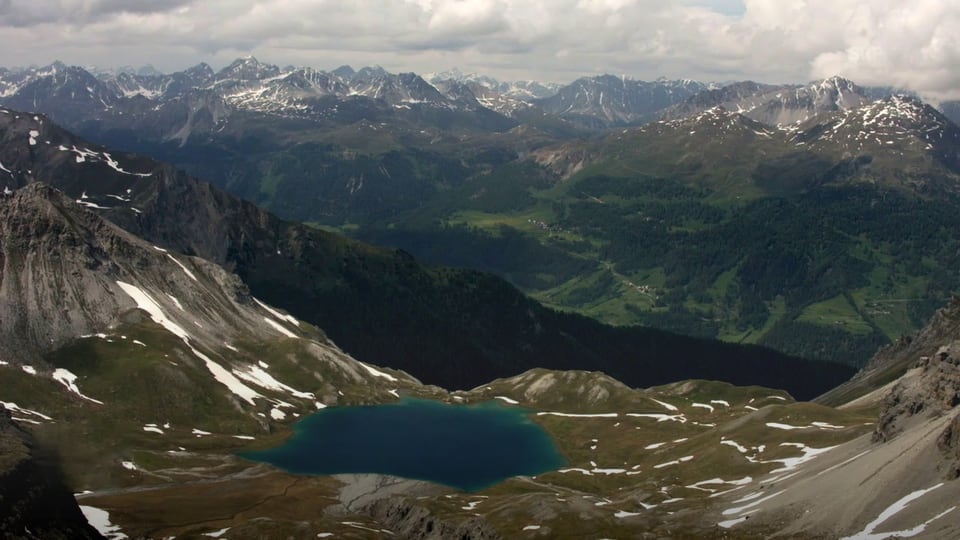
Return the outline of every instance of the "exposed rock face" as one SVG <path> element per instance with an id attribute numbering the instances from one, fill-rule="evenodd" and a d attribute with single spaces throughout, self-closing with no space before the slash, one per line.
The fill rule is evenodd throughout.
<path id="1" fill-rule="evenodd" d="M 230 339 L 224 330 L 235 330 L 234 336 L 276 335 L 277 331 L 263 325 L 263 311 L 258 311 L 247 289 L 237 277 L 206 261 L 175 255 L 136 238 L 44 184 L 30 184 L 0 202 L 0 339 L 4 344 L 0 358 L 11 363 L 31 362 L 79 336 L 102 331 L 119 320 L 121 315 L 137 305 L 117 282 L 130 283 L 145 291 L 169 314 L 184 317 L 180 324 L 189 327 L 193 340 L 215 347 Z"/>
<path id="2" fill-rule="evenodd" d="M 887 365 L 913 358 L 916 369 L 902 377 L 883 400 L 880 417 L 873 435 L 874 442 L 885 442 L 894 438 L 909 427 L 929 418 L 950 414 L 955 416 L 937 438 L 937 447 L 943 458 L 942 469 L 948 479 L 960 478 L 960 416 L 955 409 L 960 403 L 960 323 L 960 298 L 954 298 L 949 305 L 938 312 L 927 326 L 912 338 L 905 339 L 879 352 L 867 369 L 880 369 Z"/>
<path id="3" fill-rule="evenodd" d="M 915 417 L 925 418 L 944 414 L 952 410 L 960 401 L 960 369 L 957 364 L 960 359 L 952 356 L 945 350 L 933 357 L 923 357 L 919 364 L 920 372 L 903 378 L 884 399 L 881 414 L 874 436 L 874 441 L 886 441 L 896 436 Z"/>
<path id="4" fill-rule="evenodd" d="M 485 521 L 479 517 L 454 522 L 440 519 L 432 515 L 429 510 L 415 505 L 405 498 L 393 497 L 378 500 L 366 507 L 366 511 L 402 538 L 432 539 L 491 540 L 503 538 Z"/>
<path id="5" fill-rule="evenodd" d="M 905 361 L 912 363 L 919 361 L 924 356 L 933 356 L 940 348 L 956 339 L 960 339 L 960 297 L 954 297 L 948 305 L 937 312 L 926 326 L 914 335 L 902 338 L 895 343 L 881 349 L 868 363 L 858 377 L 891 364 Z M 959 357 L 960 349 L 956 349 Z"/>
<path id="6" fill-rule="evenodd" d="M 958 414 L 944 430 L 937 439 L 937 447 L 940 451 L 945 459 L 944 469 L 947 479 L 955 479 L 960 477 L 960 414 Z"/>
<path id="7" fill-rule="evenodd" d="M 8 411 L 0 405 L 0 537 L 15 539 L 87 539 L 102 538 L 87 522 L 71 493 L 64 484 L 59 470 L 54 463 L 39 452 L 32 436 L 13 421 Z"/>
<path id="8" fill-rule="evenodd" d="M 785 125 L 808 119 L 822 113 L 853 109 L 870 102 L 866 90 L 841 77 L 832 77 L 821 81 L 812 82 L 806 86 L 757 84 L 751 81 L 735 83 L 722 88 L 703 91 L 666 110 L 663 118 L 672 119 L 688 117 L 717 106 L 737 111 L 754 120 L 770 125 Z"/>

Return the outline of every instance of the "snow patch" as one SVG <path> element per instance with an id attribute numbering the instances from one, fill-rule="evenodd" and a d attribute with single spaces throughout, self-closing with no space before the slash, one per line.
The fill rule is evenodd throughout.
<path id="1" fill-rule="evenodd" d="M 35 368 L 29 365 L 24 365 L 20 368 L 26 373 L 32 375 L 37 375 L 37 372 Z"/>
<path id="2" fill-rule="evenodd" d="M 103 151 L 102 155 L 104 160 L 108 166 L 112 168 L 116 171 L 127 175 L 143 177 L 148 177 L 152 175 L 151 173 L 133 173 L 125 170 L 121 167 L 117 161 L 113 159 L 109 153 Z"/>
<path id="3" fill-rule="evenodd" d="M 711 492 L 715 492 L 717 489 L 705 488 L 702 486 L 721 485 L 728 485 L 741 486 L 749 484 L 753 479 L 752 477 L 748 476 L 741 479 L 728 481 L 721 478 L 716 478 L 705 480 L 686 486 L 688 488 Z"/>
<path id="4" fill-rule="evenodd" d="M 659 469 L 671 466 L 681 464 L 679 463 L 690 461 L 694 459 L 694 455 L 688 455 L 690 456 L 685 456 L 675 460 L 659 464 L 654 466 L 655 469 Z"/>
<path id="5" fill-rule="evenodd" d="M 225 534 L 226 532 L 230 530 L 230 526 L 219 530 L 207 533 L 202 533 L 203 536 L 218 538 Z"/>
<path id="6" fill-rule="evenodd" d="M 749 516 L 743 516 L 743 517 L 722 521 L 717 523 L 718 526 L 722 528 L 728 529 L 734 526 L 747 520 Z"/>
<path id="7" fill-rule="evenodd" d="M 91 526 L 92 526 L 103 536 L 109 540 L 120 540 L 128 538 L 119 527 L 111 523 L 109 513 L 106 511 L 95 507 L 80 505 L 79 508 Z"/>
<path id="8" fill-rule="evenodd" d="M 280 320 L 284 320 L 298 327 L 300 326 L 300 322 L 296 318 L 289 315 L 285 315 L 277 311 L 266 304 L 254 298 L 254 302 L 270 313 L 274 317 Z"/>
<path id="9" fill-rule="evenodd" d="M 483 502 L 483 499 L 479 500 L 470 502 L 466 505 L 461 507 L 461 509 L 465 510 L 470 511 L 474 510 L 479 504 Z"/>
<path id="10" fill-rule="evenodd" d="M 766 501 L 774 498 L 785 492 L 787 490 L 782 490 L 761 498 L 756 498 L 747 504 L 739 507 L 730 508 L 723 511 L 721 515 L 732 515 L 739 514 Z M 748 496 L 748 498 L 741 499 L 741 501 L 748 500 L 754 496 Z M 762 492 L 756 495 L 762 495 Z M 739 500 L 734 502 L 740 502 Z"/>
<path id="11" fill-rule="evenodd" d="M 275 420 L 284 420 L 286 417 L 286 413 L 281 410 L 277 408 L 272 408 L 270 412 L 271 418 Z"/>
<path id="12" fill-rule="evenodd" d="M 134 300 L 139 308 L 147 312 L 156 323 L 161 325 L 168 331 L 181 338 L 195 356 L 204 361 L 206 366 L 216 380 L 225 386 L 232 392 L 252 405 L 255 405 L 254 398 L 263 396 L 245 385 L 226 369 L 193 347 L 189 341 L 189 335 L 183 328 L 166 317 L 158 303 L 143 290 L 133 285 L 121 281 L 117 281 L 118 286 L 129 296 Z"/>
<path id="13" fill-rule="evenodd" d="M 3 405 L 7 410 L 34 416 L 49 421 L 54 420 L 50 417 L 41 413 L 28 409 L 23 408 L 19 406 L 14 402 L 10 402 L 0 401 L 0 405 Z"/>
<path id="14" fill-rule="evenodd" d="M 181 311 L 185 311 L 182 305 L 176 297 L 167 293 L 167 295 Z"/>
<path id="15" fill-rule="evenodd" d="M 732 440 L 727 439 L 723 439 L 719 444 L 724 445 L 730 446 L 736 448 L 739 452 L 744 454 L 748 452 L 749 449 Z"/>
<path id="16" fill-rule="evenodd" d="M 617 468 L 598 468 L 595 463 L 591 461 L 592 469 L 576 468 L 571 468 L 559 469 L 557 472 L 565 474 L 572 472 L 577 472 L 587 476 L 591 476 L 595 474 L 610 475 L 627 473 L 627 469 Z"/>
<path id="17" fill-rule="evenodd" d="M 781 443 L 780 446 L 790 446 L 798 448 L 802 452 L 801 456 L 786 458 L 766 460 L 750 460 L 755 463 L 781 463 L 782 467 L 770 471 L 770 474 L 788 472 L 794 470 L 804 463 L 808 462 L 822 454 L 834 449 L 836 446 L 821 448 L 815 448 L 809 447 L 801 443 Z M 776 480 L 782 480 L 783 478 L 768 479 L 769 482 Z"/>
<path id="18" fill-rule="evenodd" d="M 252 405 L 255 405 L 254 398 L 263 397 L 262 395 L 245 385 L 231 373 L 223 367 L 195 349 L 187 343 L 193 353 L 204 361 L 208 369 L 214 376 L 216 380 L 227 387 L 231 392 L 240 397 Z"/>
<path id="19" fill-rule="evenodd" d="M 53 379 L 62 384 L 71 392 L 87 400 L 98 404 L 103 405 L 103 402 L 89 397 L 85 395 L 80 391 L 75 382 L 78 377 L 68 370 L 61 368 L 57 368 L 53 373 Z"/>
<path id="20" fill-rule="evenodd" d="M 297 398 L 314 400 L 316 396 L 312 393 L 299 391 L 287 385 L 280 382 L 258 365 L 251 365 L 238 369 L 234 369 L 233 373 L 241 379 L 266 389 L 275 391 L 288 393 Z"/>
<path id="21" fill-rule="evenodd" d="M 368 371 L 372 376 L 384 378 L 392 382 L 396 382 L 399 380 L 397 378 L 389 374 L 379 370 L 365 363 L 361 362 L 360 361 L 360 365 Z"/>
<path id="22" fill-rule="evenodd" d="M 289 330 L 285 328 L 280 324 L 272 319 L 268 317 L 263 317 L 263 320 L 269 324 L 273 328 L 285 336 L 291 338 L 298 338 L 298 336 Z"/>
<path id="23" fill-rule="evenodd" d="M 111 208 L 103 206 L 87 201 L 78 198 L 75 202 L 83 206 L 99 210 L 108 210 Z"/>
<path id="24" fill-rule="evenodd" d="M 676 412 L 680 410 L 675 406 L 671 404 L 655 399 L 651 398 L 652 400 L 653 401 L 659 404 L 668 410 Z"/>
<path id="25" fill-rule="evenodd" d="M 190 335 L 183 328 L 167 318 L 159 304 L 148 294 L 137 286 L 120 281 L 116 281 L 117 285 L 129 296 L 136 302 L 138 308 L 144 310 L 150 315 L 152 320 L 163 327 L 168 331 L 186 341 Z"/>
<path id="26" fill-rule="evenodd" d="M 627 416 L 641 418 L 650 418 L 655 419 L 659 422 L 668 421 L 673 421 L 682 423 L 686 423 L 687 421 L 686 417 L 682 414 L 672 415 L 657 413 L 627 413 Z"/>
<path id="27" fill-rule="evenodd" d="M 771 428 L 783 430 L 821 429 L 844 429 L 844 426 L 837 426 L 822 422 L 812 422 L 811 424 L 804 426 L 799 426 L 774 422 L 769 422 L 765 425 Z"/>
<path id="28" fill-rule="evenodd" d="M 506 403 L 513 405 L 517 405 L 520 403 L 517 401 L 505 396 L 495 396 L 495 399 L 497 399 L 505 402 Z"/>
<path id="29" fill-rule="evenodd" d="M 614 418 L 618 417 L 618 413 L 604 413 L 582 414 L 555 412 L 551 412 L 538 412 L 537 416 L 553 416 L 577 418 Z"/>
<path id="30" fill-rule="evenodd" d="M 953 511 L 956 507 L 952 507 L 920 525 L 911 529 L 893 532 L 875 533 L 875 529 L 887 520 L 905 508 L 913 501 L 943 486 L 943 483 L 939 483 L 929 488 L 915 491 L 899 499 L 882 512 L 876 519 L 871 522 L 861 531 L 849 537 L 845 537 L 840 540 L 881 540 L 892 537 L 905 538 L 912 537 L 923 532 L 928 524 Z"/>

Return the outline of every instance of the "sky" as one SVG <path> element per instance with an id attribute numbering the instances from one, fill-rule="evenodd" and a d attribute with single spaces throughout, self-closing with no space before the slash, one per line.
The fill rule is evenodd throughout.
<path id="1" fill-rule="evenodd" d="M 864 85 L 884 85 L 910 89 L 931 100 L 960 98 L 960 0 L 635 0 L 0 0 L 0 66 L 44 65 L 58 59 L 69 64 L 104 67 L 153 65 L 162 71 L 176 71 L 204 61 L 217 68 L 248 54 L 270 63 L 330 69 L 346 63 L 355 67 L 377 64 L 393 72 L 413 71 L 421 74 L 457 68 L 509 80 L 529 79 L 567 83 L 580 76 L 609 73 L 648 80 L 663 77 L 719 82 L 748 79 L 764 82 L 804 82 L 840 74 Z"/>

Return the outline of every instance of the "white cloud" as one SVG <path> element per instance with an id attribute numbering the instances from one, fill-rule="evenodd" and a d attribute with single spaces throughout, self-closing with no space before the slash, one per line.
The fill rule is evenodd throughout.
<path id="1" fill-rule="evenodd" d="M 455 66 L 507 78 L 536 78 L 566 82 L 578 75 L 607 72 L 650 78 L 661 76 L 724 80 L 748 78 L 773 82 L 798 82 L 840 73 L 864 84 L 903 86 L 936 97 L 955 96 L 960 86 L 960 3 L 952 1 L 836 0 L 499 0 L 224 0 L 218 2 L 122 0 L 0 0 L 0 42 L 17 44 L 0 50 L 0 65 L 46 63 L 56 58 L 72 63 L 106 65 L 151 63 L 163 69 L 179 69 L 202 60 L 219 66 L 250 52 L 267 61 L 331 68 L 344 63 L 359 65 L 379 64 L 394 71 L 432 71 Z"/>

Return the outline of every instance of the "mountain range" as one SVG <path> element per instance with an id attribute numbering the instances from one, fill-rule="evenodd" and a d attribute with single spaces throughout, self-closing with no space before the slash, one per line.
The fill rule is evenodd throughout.
<path id="1" fill-rule="evenodd" d="M 954 351 L 960 308 L 950 297 L 955 281 L 960 128 L 921 100 L 835 78 L 805 86 L 731 85 L 594 77 L 560 88 L 451 73 L 426 77 L 344 67 L 328 72 L 271 66 L 248 57 L 216 72 L 204 65 L 173 75 L 127 69 L 108 73 L 61 65 L 0 73 L 0 101 L 23 109 L 0 107 L 0 406 L 2 531 L 24 537 L 94 537 L 81 514 L 104 536 L 496 537 L 672 536 L 709 538 L 955 536 L 958 458 L 955 413 L 960 387 Z M 400 397 L 524 407 L 555 442 L 568 465 L 535 477 L 515 477 L 478 493 L 387 477 L 301 477 L 236 457 L 238 451 L 276 446 L 291 434 L 295 421 L 325 407 L 393 402 Z M 605 318 L 629 317 L 699 337 L 636 326 L 614 326 L 542 305 L 506 280 L 478 269 L 497 272 L 549 304 Z M 234 194 L 277 208 L 308 225 L 282 219 Z M 338 231 L 404 249 L 375 247 L 328 230 Z M 177 167 L 211 171 L 212 185 Z M 45 505 L 56 519 L 36 518 Z"/>
<path id="2" fill-rule="evenodd" d="M 958 155 L 955 124 L 926 103 L 888 88 L 864 88 L 839 76 L 806 85 L 774 85 L 743 82 L 722 85 L 662 80 L 646 82 L 613 76 L 587 77 L 566 86 L 508 83 L 458 72 L 396 75 L 379 68 L 317 70 L 268 65 L 246 57 L 217 72 L 203 64 L 176 74 L 89 71 L 60 64 L 0 74 L 0 103 L 43 112 L 97 143 L 162 159 L 285 218 L 332 229 L 365 241 L 398 247 L 431 264 L 467 267 L 496 273 L 544 303 L 619 325 L 642 324 L 685 334 L 767 345 L 791 354 L 861 365 L 875 348 L 919 327 L 955 288 L 949 243 L 934 241 L 951 229 Z M 783 227 L 763 235 L 750 232 L 782 221 L 820 220 L 829 212 L 827 238 L 813 238 L 814 229 Z M 884 206 L 864 225 L 853 222 L 844 198 Z M 878 221 L 891 212 L 910 227 L 890 229 Z M 766 260 L 776 260 L 780 270 L 763 273 Z"/>

